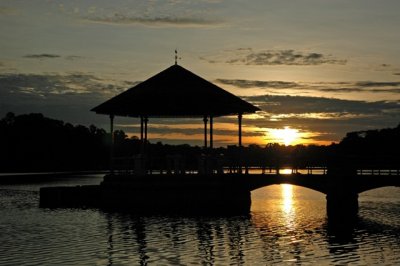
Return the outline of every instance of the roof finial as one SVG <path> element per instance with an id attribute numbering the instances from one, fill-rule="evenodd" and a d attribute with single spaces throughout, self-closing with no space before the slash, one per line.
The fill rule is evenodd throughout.
<path id="1" fill-rule="evenodd" d="M 175 49 L 175 65 L 177 65 L 178 55 L 177 49 Z"/>

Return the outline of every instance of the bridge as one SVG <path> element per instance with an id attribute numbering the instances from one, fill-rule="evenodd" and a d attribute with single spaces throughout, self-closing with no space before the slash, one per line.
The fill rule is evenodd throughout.
<path id="1" fill-rule="evenodd" d="M 248 175 L 243 177 L 250 191 L 266 186 L 278 184 L 289 184 L 303 187 L 317 191 L 326 195 L 327 203 L 327 213 L 329 217 L 355 216 L 358 212 L 358 194 L 369 190 L 383 187 L 392 186 L 400 187 L 400 177 L 399 170 L 385 169 L 386 170 L 376 169 L 362 169 L 350 172 L 337 172 L 333 174 L 292 174 Z"/>
<path id="2" fill-rule="evenodd" d="M 297 173 L 289 173 L 279 174 L 275 173 L 267 174 L 256 174 L 242 175 L 246 180 L 250 191 L 266 186 L 277 184 L 291 184 L 307 188 L 326 194 L 332 192 L 332 190 L 348 188 L 358 194 L 372 189 L 389 186 L 400 186 L 400 170 L 384 169 L 386 170 L 376 169 L 361 169 L 351 173 L 347 173 L 332 175 L 323 170 L 326 173 L 312 173 L 309 169 L 307 174 Z"/>
<path id="3" fill-rule="evenodd" d="M 131 174 L 123 173 L 106 175 L 102 183 L 96 186 L 58 187 L 40 188 L 40 206 L 45 207 L 98 207 L 112 209 L 126 209 L 130 211 L 163 213 L 180 212 L 199 214 L 242 214 L 249 213 L 251 205 L 251 191 L 270 185 L 281 184 L 290 184 L 307 188 L 326 194 L 328 218 L 346 221 L 357 216 L 359 207 L 358 202 L 358 194 L 371 189 L 390 186 L 400 186 L 400 179 L 399 170 L 360 169 L 356 170 L 341 169 L 336 171 L 323 169 L 314 172 L 308 169 L 304 171 L 292 171 L 295 173 L 284 174 L 272 171 L 263 174 L 227 173 L 213 173 L 209 174 L 199 173 L 192 174 L 177 172 L 158 174 Z"/>

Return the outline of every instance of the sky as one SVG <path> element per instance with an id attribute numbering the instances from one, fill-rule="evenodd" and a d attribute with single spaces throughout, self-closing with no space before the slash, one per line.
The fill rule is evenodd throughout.
<path id="1" fill-rule="evenodd" d="M 263 145 L 274 142 L 285 144 L 327 144 L 340 141 L 348 132 L 393 127 L 400 124 L 400 15 L 400 1 L 394 0 L 197 0 L 104 1 L 42 0 L 0 0 L 0 117 L 11 111 L 16 114 L 37 113 L 74 124 L 93 125 L 109 129 L 109 117 L 92 113 L 90 109 L 174 64 L 174 49 L 178 50 L 179 57 L 178 64 L 261 108 L 257 114 L 245 116 L 243 122 L 243 143 Z M 154 119 L 149 121 L 149 140 L 153 142 L 202 144 L 202 121 L 198 119 Z M 216 147 L 237 143 L 237 117 L 232 117 L 215 118 L 214 137 Z M 139 135 L 138 118 L 117 118 L 115 122 L 117 129 L 122 129 L 130 136 Z"/>

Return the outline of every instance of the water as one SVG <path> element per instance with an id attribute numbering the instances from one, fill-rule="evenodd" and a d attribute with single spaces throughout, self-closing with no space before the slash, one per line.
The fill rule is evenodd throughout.
<path id="1" fill-rule="evenodd" d="M 226 217 L 138 216 L 131 214 L 105 212 L 95 209 L 38 209 L 38 191 L 41 186 L 85 184 L 95 184 L 101 182 L 101 176 L 66 178 L 40 184 L 0 185 L 0 265 L 254 265 L 284 264 L 289 265 L 343 265 L 347 264 L 362 265 L 395 265 L 400 263 L 400 188 L 383 188 L 366 192 L 360 195 L 360 212 L 359 219 L 353 227 L 335 229 L 326 219 L 325 198 L 323 194 L 304 188 L 288 185 L 278 185 L 262 188 L 252 193 L 252 210 L 250 216 Z"/>

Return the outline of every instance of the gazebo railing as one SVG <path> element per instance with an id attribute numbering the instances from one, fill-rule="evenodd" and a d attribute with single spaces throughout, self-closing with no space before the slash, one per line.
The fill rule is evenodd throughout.
<path id="1" fill-rule="evenodd" d="M 133 175 L 156 174 L 221 174 L 228 171 L 224 170 L 226 163 L 222 156 L 218 156 L 204 155 L 198 156 L 196 166 L 192 164 L 189 168 L 186 163 L 186 159 L 184 156 L 175 154 L 167 155 L 163 157 L 150 157 L 138 154 L 138 155 L 123 157 L 114 157 L 112 160 L 112 173 L 116 175 Z M 238 172 L 238 167 L 230 167 L 230 169 L 234 169 L 234 172 Z"/>

